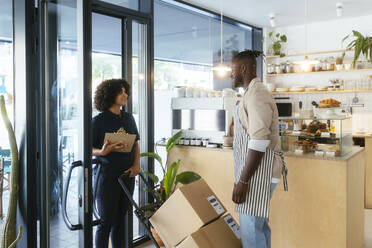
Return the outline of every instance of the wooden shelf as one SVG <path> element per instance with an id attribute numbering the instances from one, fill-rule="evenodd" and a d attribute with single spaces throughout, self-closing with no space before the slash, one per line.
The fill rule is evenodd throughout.
<path id="1" fill-rule="evenodd" d="M 360 69 L 342 70 L 325 71 L 321 71 L 305 72 L 288 73 L 272 74 L 266 74 L 267 77 L 275 77 L 282 76 L 293 75 L 304 74 L 327 73 L 331 73 L 348 72 L 366 71 L 372 71 L 372 68 L 363 68 L 365 69 Z"/>
<path id="2" fill-rule="evenodd" d="M 339 49 L 335 50 L 329 50 L 313 52 L 305 53 L 291 54 L 287 54 L 283 57 L 282 58 L 288 57 L 296 57 L 308 55 L 328 54 L 333 53 L 337 53 L 341 52 L 341 53 L 345 51 L 345 49 Z M 268 55 L 270 56 L 266 56 L 266 60 L 267 59 L 281 58 L 279 55 L 278 55 Z M 354 51 L 352 50 L 348 50 L 347 52 Z"/>
<path id="3" fill-rule="evenodd" d="M 338 93 L 365 93 L 372 92 L 372 90 L 340 90 L 336 91 L 311 91 L 295 92 L 291 91 L 285 92 L 272 92 L 273 95 L 278 95 L 295 94 L 321 94 Z"/>

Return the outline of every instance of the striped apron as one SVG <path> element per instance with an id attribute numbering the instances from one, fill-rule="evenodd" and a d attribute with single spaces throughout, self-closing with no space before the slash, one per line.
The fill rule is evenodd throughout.
<path id="1" fill-rule="evenodd" d="M 249 184 L 248 192 L 245 203 L 236 204 L 236 211 L 239 213 L 260 217 L 269 218 L 270 197 L 270 190 L 275 152 L 267 148 L 259 166 L 248 182 Z M 241 174 L 245 166 L 248 159 L 248 145 L 250 138 L 248 133 L 241 124 L 238 114 L 238 104 L 234 110 L 234 161 L 235 183 L 239 182 Z"/>

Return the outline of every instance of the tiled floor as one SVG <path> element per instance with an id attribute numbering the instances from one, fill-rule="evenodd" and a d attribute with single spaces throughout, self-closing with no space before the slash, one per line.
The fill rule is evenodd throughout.
<path id="1" fill-rule="evenodd" d="M 50 224 L 50 241 L 51 247 L 56 248 L 71 248 L 78 247 L 79 240 L 78 231 L 70 231 L 67 227 L 63 219 L 62 214 L 61 208 L 58 214 L 59 215 L 51 217 Z M 70 220 L 72 224 L 78 223 L 78 214 L 77 210 L 78 192 L 77 194 L 78 184 L 77 175 L 73 173 L 70 183 L 67 205 L 67 213 Z M 4 219 L 7 212 L 8 201 L 9 197 L 9 191 L 5 191 L 3 195 L 3 207 Z M 134 215 L 133 220 L 133 226 L 138 228 L 138 220 Z M 138 229 L 134 227 L 134 237 L 138 236 Z M 3 221 L 0 220 L 0 229 L 2 229 L 2 225 Z M 137 196 L 135 191 L 134 199 L 137 199 Z M 95 227 L 92 233 L 95 234 Z"/>
<path id="2" fill-rule="evenodd" d="M 367 209 L 369 210 L 365 210 L 365 243 L 363 247 L 364 248 L 372 248 L 372 209 Z M 147 242 L 147 243 L 140 246 L 137 247 L 139 248 L 151 248 L 155 247 L 151 242 Z"/>

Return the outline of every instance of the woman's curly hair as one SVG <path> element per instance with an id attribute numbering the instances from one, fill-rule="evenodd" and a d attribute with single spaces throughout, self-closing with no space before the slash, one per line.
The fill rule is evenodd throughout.
<path id="1" fill-rule="evenodd" d="M 110 79 L 102 82 L 97 88 L 95 92 L 94 102 L 95 106 L 96 109 L 101 112 L 108 110 L 115 102 L 117 96 L 122 92 L 122 88 L 125 88 L 125 90 L 129 97 L 130 91 L 130 86 L 126 80 L 122 79 Z"/>

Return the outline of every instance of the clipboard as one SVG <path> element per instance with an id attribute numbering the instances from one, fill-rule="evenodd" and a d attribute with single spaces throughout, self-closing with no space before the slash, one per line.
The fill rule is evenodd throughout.
<path id="1" fill-rule="evenodd" d="M 114 143 L 119 142 L 123 143 L 124 147 L 120 152 L 127 153 L 131 152 L 136 138 L 136 136 L 135 134 L 131 134 L 113 133 L 105 133 L 104 143 L 105 142 L 108 140 L 110 143 Z"/>

